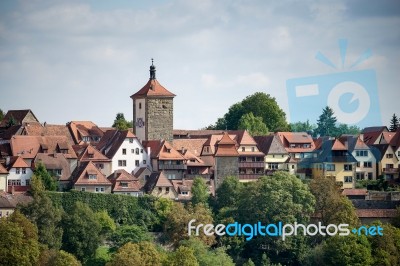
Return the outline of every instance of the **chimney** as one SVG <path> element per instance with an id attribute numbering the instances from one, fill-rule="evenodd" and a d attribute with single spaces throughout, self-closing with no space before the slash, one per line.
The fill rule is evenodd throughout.
<path id="1" fill-rule="evenodd" d="M 7 168 L 10 163 L 10 156 L 7 156 L 6 159 L 6 166 Z"/>
<path id="2" fill-rule="evenodd" d="M 360 140 L 364 142 L 364 134 L 362 133 L 360 133 L 359 138 L 362 139 Z"/>

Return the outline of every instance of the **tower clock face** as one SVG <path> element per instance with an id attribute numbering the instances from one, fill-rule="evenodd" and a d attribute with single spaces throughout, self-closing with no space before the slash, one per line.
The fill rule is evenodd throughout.
<path id="1" fill-rule="evenodd" d="M 137 118 L 136 125 L 136 126 L 140 128 L 144 127 L 144 122 L 143 118 Z"/>

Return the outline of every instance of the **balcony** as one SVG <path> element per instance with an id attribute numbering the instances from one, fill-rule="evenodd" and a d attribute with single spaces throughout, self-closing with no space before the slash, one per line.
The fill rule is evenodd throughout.
<path id="1" fill-rule="evenodd" d="M 239 168 L 263 168 L 265 167 L 265 163 L 261 161 L 262 162 L 239 162 Z"/>
<path id="2" fill-rule="evenodd" d="M 180 165 L 174 164 L 159 164 L 158 168 L 161 170 L 183 170 L 187 169 L 187 165 L 181 164 Z"/>
<path id="3" fill-rule="evenodd" d="M 239 180 L 256 180 L 260 178 L 262 176 L 264 176 L 264 174 L 262 173 L 258 174 L 239 174 Z"/>
<path id="4" fill-rule="evenodd" d="M 193 179 L 197 177 L 200 177 L 208 180 L 209 179 L 211 178 L 211 174 L 186 174 L 184 175 L 185 179 Z"/>
<path id="5" fill-rule="evenodd" d="M 383 168 L 383 172 L 387 174 L 394 174 L 399 173 L 399 168 Z"/>

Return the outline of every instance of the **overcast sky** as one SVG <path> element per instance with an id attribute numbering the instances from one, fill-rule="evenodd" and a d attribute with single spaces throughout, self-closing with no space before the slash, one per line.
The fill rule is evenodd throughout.
<path id="1" fill-rule="evenodd" d="M 351 70 L 373 69 L 376 73 L 382 121 L 387 125 L 393 112 L 400 115 L 400 7 L 399 1 L 263 1 L 209 1 L 205 0 L 149 1 L 111 1 L 107 0 L 79 1 L 27 1 L 1 0 L 0 8 L 0 108 L 5 111 L 12 109 L 32 109 L 41 122 L 64 124 L 72 120 L 90 120 L 101 126 L 111 126 L 117 112 L 123 112 L 128 120 L 132 120 L 132 101 L 129 96 L 142 88 L 149 78 L 149 68 L 152 57 L 157 68 L 157 80 L 165 87 L 177 95 L 174 100 L 174 129 L 198 129 L 213 123 L 226 112 L 231 105 L 258 91 L 265 92 L 276 98 L 278 103 L 290 119 L 286 82 L 290 79 L 349 71 L 348 67 L 353 63 L 369 48 L 372 52 L 372 56 Z M 338 43 L 339 38 L 348 40 L 346 61 L 343 70 Z M 321 52 L 340 68 L 335 69 L 315 59 L 317 52 Z M 310 114 L 311 120 L 322 112 L 316 107 Z"/>

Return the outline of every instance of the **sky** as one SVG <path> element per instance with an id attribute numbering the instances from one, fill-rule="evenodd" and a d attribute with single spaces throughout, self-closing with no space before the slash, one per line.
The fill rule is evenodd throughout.
<path id="1" fill-rule="evenodd" d="M 397 0 L 369 1 L 358 0 L 316 1 L 235 1 L 187 0 L 165 1 L 160 0 L 146 1 L 107 0 L 79 1 L 35 0 L 25 1 L 1 0 L 0 5 L 0 107 L 3 111 L 19 109 L 31 109 L 40 121 L 53 124 L 64 124 L 73 120 L 90 120 L 101 126 L 111 126 L 117 113 L 122 112 L 128 120 L 132 120 L 132 101 L 129 97 L 144 86 L 149 78 L 149 69 L 152 57 L 157 70 L 157 80 L 166 88 L 177 95 L 174 99 L 174 129 L 199 129 L 214 123 L 218 118 L 223 116 L 231 105 L 256 92 L 264 92 L 275 98 L 291 123 L 299 112 L 314 124 L 326 102 L 326 93 L 321 93 L 317 100 L 312 100 L 306 112 L 301 112 L 302 106 L 294 101 L 287 88 L 288 80 L 323 76 L 326 80 L 316 78 L 316 83 L 327 82 L 326 77 L 334 74 L 351 83 L 352 75 L 345 76 L 341 73 L 371 69 L 375 74 L 376 85 L 366 89 L 379 108 L 372 109 L 384 125 L 388 125 L 393 112 L 400 116 L 400 4 Z M 348 40 L 345 58 L 341 53 L 339 40 Z M 323 54 L 337 69 L 315 58 L 318 53 Z M 350 68 L 366 51 L 371 55 L 354 67 Z M 357 104 L 361 106 L 363 100 L 359 97 Z M 363 120 L 372 123 L 378 123 L 367 118 Z M 329 91 L 334 87 L 328 87 L 323 89 Z"/>

